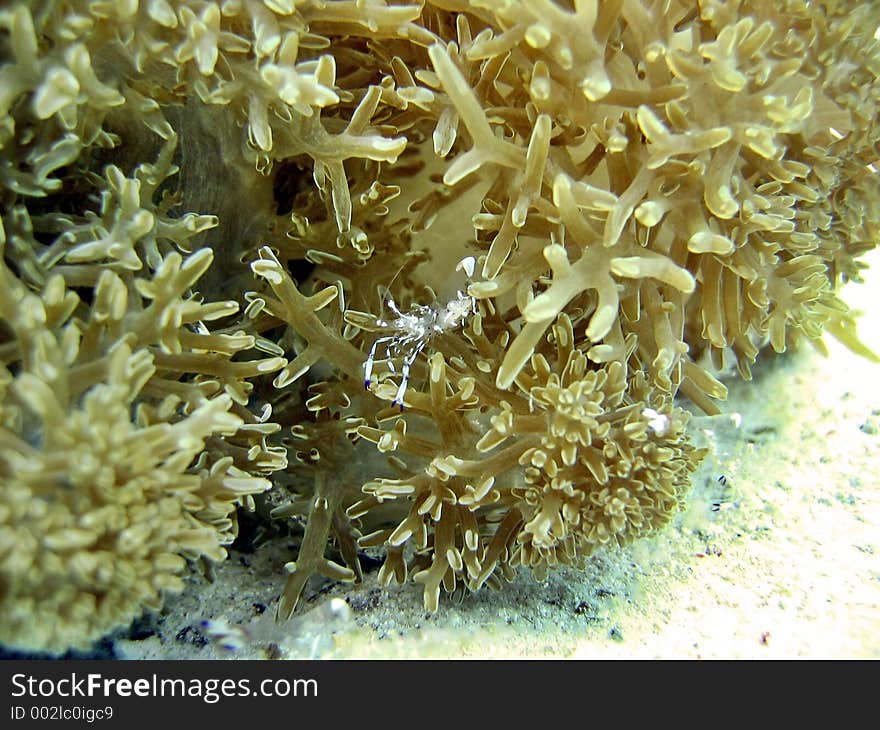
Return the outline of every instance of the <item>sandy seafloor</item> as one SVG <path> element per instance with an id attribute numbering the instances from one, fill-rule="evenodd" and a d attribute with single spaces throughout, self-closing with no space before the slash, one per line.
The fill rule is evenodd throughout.
<path id="1" fill-rule="evenodd" d="M 857 356 L 827 336 L 828 358 L 808 348 L 781 356 L 763 356 L 750 383 L 730 379 L 726 416 L 693 419 L 694 432 L 711 450 L 695 479 L 687 510 L 664 530 L 627 548 L 596 554 L 585 571 L 560 570 L 541 583 L 525 573 L 501 592 L 484 590 L 458 601 L 441 598 L 440 610 L 432 616 L 424 613 L 420 586 L 378 588 L 374 567 L 359 586 L 312 582 L 295 617 L 285 624 L 276 624 L 272 612 L 284 579 L 283 564 L 295 557 L 285 541 L 249 554 L 234 552 L 216 569 L 213 582 L 194 575 L 183 594 L 169 599 L 163 613 L 140 621 L 136 639 L 116 639 L 113 652 L 123 658 L 825 658 L 880 658 L 880 366 Z M 864 285 L 845 287 L 842 297 L 863 314 L 859 328 L 863 340 L 880 352 L 880 255 L 874 255 Z"/>

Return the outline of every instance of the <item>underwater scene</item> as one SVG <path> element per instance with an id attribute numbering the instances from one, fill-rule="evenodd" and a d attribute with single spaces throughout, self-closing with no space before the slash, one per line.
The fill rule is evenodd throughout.
<path id="1" fill-rule="evenodd" d="M 0 10 L 0 656 L 139 659 L 494 658 L 880 658 L 880 2 L 828 0 L 13 0 Z"/>

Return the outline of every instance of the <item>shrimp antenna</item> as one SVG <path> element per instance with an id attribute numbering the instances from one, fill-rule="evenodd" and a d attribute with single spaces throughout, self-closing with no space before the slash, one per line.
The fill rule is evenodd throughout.
<path id="1" fill-rule="evenodd" d="M 379 284 L 377 288 L 380 300 L 380 308 L 378 321 L 384 320 L 384 308 L 387 299 L 391 298 L 391 288 L 397 279 L 410 262 L 413 252 L 409 252 L 404 256 L 405 260 L 399 267 L 387 285 Z"/>

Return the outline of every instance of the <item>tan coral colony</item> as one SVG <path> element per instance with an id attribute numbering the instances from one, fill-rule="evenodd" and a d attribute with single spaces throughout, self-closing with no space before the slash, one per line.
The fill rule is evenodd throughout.
<path id="1" fill-rule="evenodd" d="M 681 505 L 702 452 L 689 441 L 684 401 L 716 414 L 726 393 L 717 372 L 730 366 L 746 379 L 765 347 L 780 352 L 829 332 L 866 356 L 837 288 L 860 277 L 860 256 L 877 244 L 879 221 L 880 4 L 850 0 L 431 0 L 420 2 L 369 0 L 35 0 L 5 4 L 0 15 L 0 642 L 10 647 L 55 652 L 87 646 L 179 592 L 189 569 L 224 559 L 244 509 L 299 537 L 277 608 L 281 620 L 292 615 L 311 575 L 361 580 L 360 552 L 381 556 L 380 583 L 416 581 L 431 612 L 445 593 L 501 585 L 520 565 L 541 577 L 558 565 L 578 565 L 600 546 L 626 543 L 666 523 Z M 431 332 L 413 330 L 455 301 L 467 304 Z M 478 263 L 471 277 L 455 265 L 468 255 Z"/>

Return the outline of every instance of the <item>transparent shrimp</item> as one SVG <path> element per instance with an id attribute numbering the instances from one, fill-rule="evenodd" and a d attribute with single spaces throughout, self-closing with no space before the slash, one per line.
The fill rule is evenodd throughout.
<path id="1" fill-rule="evenodd" d="M 414 304 L 404 313 L 389 295 L 386 303 L 394 316 L 388 319 L 377 319 L 376 324 L 384 334 L 374 341 L 364 365 L 364 387 L 369 389 L 374 365 L 380 346 L 384 352 L 384 359 L 392 373 L 396 373 L 394 361 L 401 360 L 400 371 L 401 380 L 392 404 L 404 408 L 403 400 L 407 387 L 411 367 L 424 348 L 438 335 L 462 326 L 472 314 L 476 313 L 476 300 L 464 291 L 458 290 L 456 297 L 442 306 L 438 303 L 431 305 Z M 474 257 L 465 257 L 456 266 L 457 271 L 463 270 L 470 280 L 476 264 Z"/>

